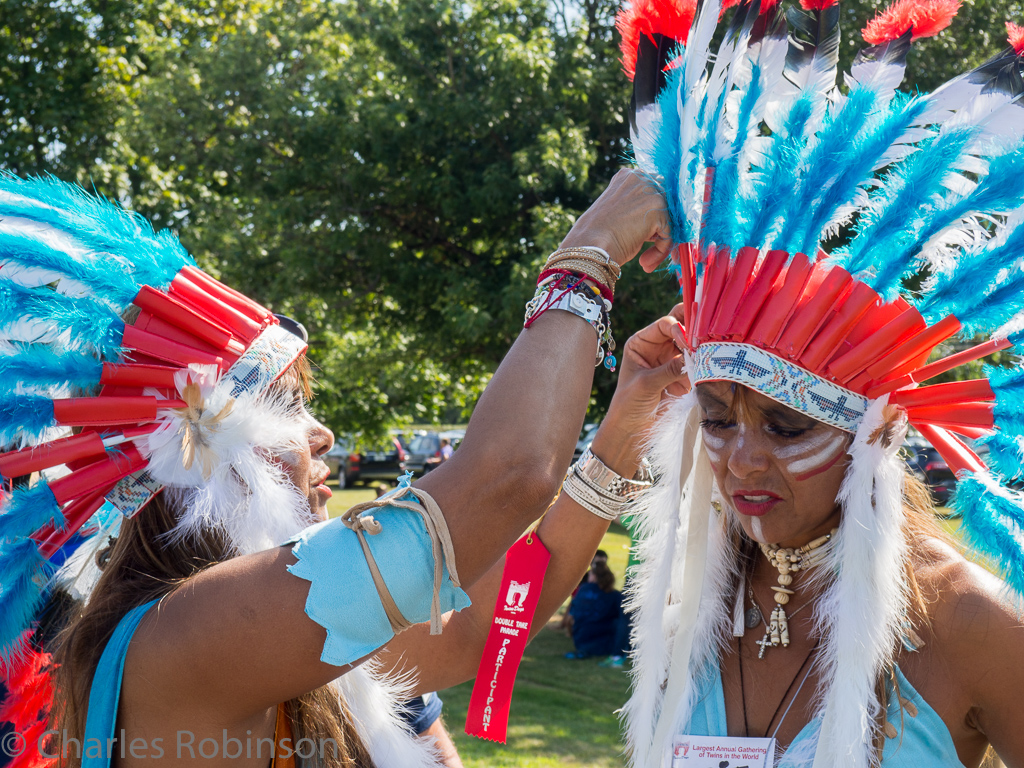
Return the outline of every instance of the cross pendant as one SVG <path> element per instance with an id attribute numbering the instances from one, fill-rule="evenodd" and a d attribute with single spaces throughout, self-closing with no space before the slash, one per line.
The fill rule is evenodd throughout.
<path id="1" fill-rule="evenodd" d="M 756 645 L 760 646 L 760 650 L 758 656 L 759 659 L 763 659 L 766 649 L 766 648 L 771 646 L 772 644 L 769 638 L 769 634 L 767 631 L 761 641 L 756 641 Z"/>

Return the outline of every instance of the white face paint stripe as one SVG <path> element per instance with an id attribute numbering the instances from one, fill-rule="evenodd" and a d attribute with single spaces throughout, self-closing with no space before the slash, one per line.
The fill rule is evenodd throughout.
<path id="1" fill-rule="evenodd" d="M 780 448 L 776 451 L 776 455 L 780 458 L 787 459 L 804 455 L 809 451 L 816 450 L 826 445 L 834 437 L 827 431 L 821 432 L 806 440 Z"/>
<path id="2" fill-rule="evenodd" d="M 751 526 L 754 539 L 759 543 L 767 543 L 764 538 L 761 519 L 757 517 L 751 517 Z"/>
<path id="3" fill-rule="evenodd" d="M 793 461 L 788 465 L 788 469 L 791 474 L 802 474 L 822 466 L 829 461 L 835 458 L 837 450 L 846 443 L 846 434 L 836 434 L 824 449 L 812 456 L 802 459 Z"/>
<path id="4" fill-rule="evenodd" d="M 706 430 L 703 433 L 703 439 L 706 446 L 716 450 L 720 450 L 725 447 L 726 441 L 724 438 L 714 435 Z"/>
<path id="5" fill-rule="evenodd" d="M 706 451 L 711 462 L 715 464 L 721 464 L 722 452 L 726 445 L 726 441 L 724 438 L 711 434 L 706 429 L 702 429 L 702 437 Z"/>

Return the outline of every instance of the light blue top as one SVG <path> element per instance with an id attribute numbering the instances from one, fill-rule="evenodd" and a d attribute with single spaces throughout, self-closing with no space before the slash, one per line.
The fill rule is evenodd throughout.
<path id="1" fill-rule="evenodd" d="M 155 600 L 135 608 L 123 617 L 105 648 L 96 669 L 90 692 L 84 738 L 82 744 L 82 768 L 108 768 L 112 754 L 120 751 L 120 746 L 111 741 L 115 736 L 116 718 L 126 655 L 129 644 L 144 615 L 157 601 Z"/>
<path id="2" fill-rule="evenodd" d="M 964 768 L 958 757 L 950 732 L 941 718 L 911 685 L 897 666 L 895 671 L 900 694 L 916 706 L 917 714 L 913 717 L 904 709 L 901 717 L 899 701 L 896 697 L 890 697 L 887 710 L 887 719 L 899 730 L 902 724 L 902 732 L 895 738 L 887 738 L 884 745 L 881 766 L 885 768 Z M 720 671 L 717 665 L 713 665 L 712 672 L 703 676 L 699 697 L 685 732 L 692 735 L 728 736 L 724 694 Z M 791 756 L 797 753 L 813 756 L 812 741 L 816 739 L 819 722 L 815 720 L 805 726 L 793 741 L 788 750 L 776 764 L 777 768 L 795 768 L 806 763 Z"/>

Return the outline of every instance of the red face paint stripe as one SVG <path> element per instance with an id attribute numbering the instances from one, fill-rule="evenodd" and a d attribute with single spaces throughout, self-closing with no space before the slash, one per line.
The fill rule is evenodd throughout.
<path id="1" fill-rule="evenodd" d="M 835 457 L 823 465 L 817 468 L 802 474 L 793 476 L 798 481 L 803 481 L 822 473 L 830 469 L 844 457 L 847 453 L 847 447 L 842 448 Z"/>

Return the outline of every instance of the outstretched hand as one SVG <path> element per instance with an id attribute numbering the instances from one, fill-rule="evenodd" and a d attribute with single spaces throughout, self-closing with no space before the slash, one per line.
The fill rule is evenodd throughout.
<path id="1" fill-rule="evenodd" d="M 690 389 L 683 353 L 685 339 L 681 324 L 682 308 L 680 303 L 671 312 L 635 334 L 626 342 L 618 384 L 607 415 L 595 436 L 592 450 L 605 464 L 623 476 L 631 477 L 639 464 L 641 444 L 647 431 L 654 423 L 661 403 L 668 397 L 685 395 Z"/>
<path id="2" fill-rule="evenodd" d="M 561 244 L 561 248 L 595 246 L 605 249 L 616 263 L 621 265 L 631 260 L 646 242 L 654 242 L 653 246 L 647 249 L 641 259 L 660 263 L 667 255 L 671 247 L 670 232 L 666 203 L 654 181 L 635 171 L 619 170 L 603 193 L 577 221 Z"/>

